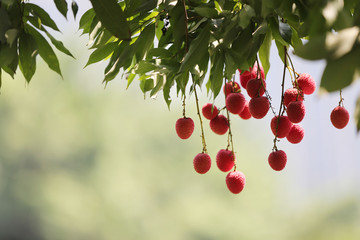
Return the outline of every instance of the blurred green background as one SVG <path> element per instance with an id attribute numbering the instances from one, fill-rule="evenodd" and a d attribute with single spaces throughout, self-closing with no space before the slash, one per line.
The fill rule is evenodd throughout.
<path id="1" fill-rule="evenodd" d="M 306 136 L 300 145 L 291 145 L 283 141 L 278 145 L 288 153 L 288 166 L 280 173 L 271 170 L 267 163 L 267 157 L 272 147 L 272 136 L 268 126 L 270 115 L 264 120 L 241 120 L 234 115 L 232 119 L 238 167 L 247 176 L 247 183 L 243 192 L 238 195 L 230 194 L 225 185 L 225 174 L 218 170 L 215 163 L 215 156 L 218 150 L 226 147 L 226 136 L 217 136 L 211 132 L 205 120 L 205 131 L 209 152 L 213 160 L 213 167 L 206 175 L 199 175 L 193 170 L 192 159 L 202 148 L 193 95 L 188 101 L 187 114 L 195 120 L 196 128 L 192 137 L 185 141 L 178 139 L 174 128 L 175 122 L 182 114 L 181 104 L 173 93 L 174 100 L 169 112 L 161 95 L 156 99 L 144 98 L 136 82 L 126 91 L 126 81 L 119 76 L 104 89 L 102 82 L 104 63 L 83 69 L 89 55 L 86 45 L 86 37 L 80 37 L 73 21 L 63 23 L 65 43 L 75 55 L 77 60 L 61 57 L 64 81 L 40 62 L 34 80 L 28 86 L 19 72 L 14 80 L 4 77 L 0 100 L 0 240 L 57 240 L 76 239 L 80 240 L 157 239 L 196 239 L 200 240 L 221 239 L 287 239 L 317 240 L 360 239 L 359 140 L 356 136 L 353 121 L 344 132 L 335 130 L 319 116 L 315 117 L 324 107 L 333 108 L 329 101 L 338 98 L 322 97 L 307 101 L 308 111 L 304 125 Z M 276 76 L 271 81 L 280 76 L 276 68 L 277 63 L 274 59 L 270 76 Z M 209 100 L 203 89 L 200 100 L 202 105 Z M 321 72 L 316 66 L 312 66 L 311 71 L 320 76 Z M 223 101 L 217 100 L 216 105 L 223 106 Z M 80 5 L 80 13 L 85 11 L 84 6 Z M 298 65 L 304 64 L 298 59 Z"/>

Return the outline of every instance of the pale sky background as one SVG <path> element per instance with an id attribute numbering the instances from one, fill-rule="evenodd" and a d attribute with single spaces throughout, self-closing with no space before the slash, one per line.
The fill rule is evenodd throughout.
<path id="1" fill-rule="evenodd" d="M 347 195 L 360 198 L 360 141 L 355 127 L 354 114 L 356 97 L 360 94 L 360 85 L 358 81 L 349 88 L 343 90 L 344 103 L 350 114 L 350 121 L 346 129 L 338 130 L 332 126 L 330 120 L 330 112 L 338 105 L 339 97 L 338 93 L 320 95 L 317 88 L 316 93 L 310 96 L 306 96 L 306 117 L 301 123 L 305 130 L 305 137 L 301 143 L 293 145 L 284 140 L 278 143 L 278 148 L 283 150 L 287 153 L 288 159 L 286 170 L 280 173 L 274 173 L 272 181 L 276 181 L 282 188 L 278 190 L 283 192 L 284 204 L 302 205 L 314 200 L 331 202 L 340 196 Z M 67 21 L 56 11 L 52 0 L 33 1 L 45 8 L 56 21 L 63 34 L 55 34 L 58 38 L 62 39 L 69 49 L 84 66 L 91 51 L 85 56 L 80 56 L 76 53 L 81 53 L 85 46 L 88 36 L 79 36 L 78 21 L 82 14 L 91 6 L 88 0 L 78 0 L 79 8 L 78 17 L 75 23 L 72 15 L 69 11 Z M 259 145 L 259 151 L 264 152 L 267 160 L 266 152 L 270 153 L 272 148 L 272 135 L 269 125 L 272 116 L 269 112 L 265 119 L 259 120 L 252 119 L 248 122 L 234 122 L 234 135 L 235 147 L 242 142 L 248 142 Z M 272 105 L 278 110 L 280 98 L 282 72 L 283 67 L 274 44 L 271 53 L 271 67 L 267 77 L 267 88 L 273 99 Z M 306 61 L 293 56 L 293 61 L 297 72 L 306 72 L 312 75 L 316 81 L 318 88 L 324 66 L 324 61 Z M 90 83 L 88 87 L 102 92 L 104 87 L 102 84 L 104 63 L 93 65 L 85 69 L 76 69 L 84 72 L 85 77 L 89 71 L 96 69 L 97 74 L 92 77 L 99 79 L 96 84 Z M 107 88 L 117 88 L 120 94 L 124 91 L 127 83 L 118 76 L 114 81 L 109 84 Z M 148 98 L 144 101 L 149 102 L 153 105 L 162 105 L 164 112 L 168 111 L 161 93 L 156 101 Z M 142 97 L 142 92 L 135 81 L 129 90 Z M 181 111 L 181 105 L 179 101 L 174 99 L 171 111 Z M 204 89 L 200 101 L 204 103 L 209 100 Z M 224 105 L 221 96 L 214 103 L 218 105 Z M 64 73 L 65 82 L 71 80 L 66 78 L 70 73 Z M 286 87 L 290 87 L 290 82 L 288 74 Z M 242 133 L 250 137 L 241 140 Z M 83 44 L 81 50 L 76 42 Z M 6 82 L 3 90 L 6 91 Z M 236 124 L 241 126 L 238 130 Z M 236 78 L 237 82 L 239 78 L 237 74 Z M 197 115 L 193 114 L 194 120 Z M 188 101 L 193 101 L 193 97 Z"/>

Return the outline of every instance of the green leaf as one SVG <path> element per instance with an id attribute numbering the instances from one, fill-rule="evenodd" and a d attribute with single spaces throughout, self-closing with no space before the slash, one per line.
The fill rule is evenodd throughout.
<path id="1" fill-rule="evenodd" d="M 152 90 L 154 87 L 154 80 L 151 78 L 146 78 L 144 79 L 140 79 L 140 88 L 144 94 L 145 93 L 148 91 Z"/>
<path id="2" fill-rule="evenodd" d="M 291 44 L 292 35 L 292 31 L 288 23 L 285 23 L 281 21 L 279 21 L 279 32 L 281 36 L 287 43 Z"/>
<path id="3" fill-rule="evenodd" d="M 253 8 L 250 5 L 244 4 L 242 9 L 240 10 L 239 15 L 239 20 L 238 24 L 240 27 L 245 28 L 249 25 L 251 18 L 255 17 L 255 12 Z"/>
<path id="4" fill-rule="evenodd" d="M 19 30 L 17 29 L 8 29 L 5 34 L 6 40 L 7 38 L 7 42 L 11 47 L 12 45 L 16 40 L 18 36 L 19 32 Z"/>
<path id="5" fill-rule="evenodd" d="M 284 47 L 286 47 L 279 42 L 280 41 L 275 40 L 275 43 L 278 50 L 278 54 L 283 63 L 284 63 L 285 57 L 285 51 Z"/>
<path id="6" fill-rule="evenodd" d="M 0 67 L 4 66 L 9 65 L 16 56 L 17 54 L 17 46 L 13 45 L 11 48 L 7 43 L 3 44 L 0 44 Z"/>
<path id="7" fill-rule="evenodd" d="M 29 11 L 40 18 L 42 24 L 51 28 L 57 31 L 60 31 L 57 26 L 55 22 L 54 22 L 46 11 L 37 5 L 29 3 L 27 3 L 26 2 L 25 7 L 29 9 Z"/>
<path id="8" fill-rule="evenodd" d="M 5 34 L 7 30 L 11 27 L 11 22 L 8 13 L 2 8 L 0 8 L 0 42 L 2 43 L 6 43 L 6 39 Z"/>
<path id="9" fill-rule="evenodd" d="M 76 18 L 76 16 L 78 12 L 78 7 L 77 3 L 73 0 L 71 6 L 74 18 L 75 20 Z"/>
<path id="10" fill-rule="evenodd" d="M 64 45 L 62 42 L 54 38 L 49 32 L 45 31 L 46 34 L 50 39 L 53 45 L 60 51 L 66 54 L 67 55 L 72 57 L 75 58 L 71 53 Z"/>
<path id="11" fill-rule="evenodd" d="M 270 68 L 270 51 L 271 47 L 272 39 L 271 29 L 268 29 L 267 34 L 266 32 L 265 38 L 259 50 L 259 54 L 260 60 L 262 64 L 264 70 L 265 76 L 265 78 Z"/>
<path id="12" fill-rule="evenodd" d="M 156 84 L 155 86 L 150 93 L 150 97 L 155 97 L 160 90 L 161 90 L 164 85 L 164 77 L 162 75 L 158 74 L 155 75 L 155 80 Z"/>
<path id="13" fill-rule="evenodd" d="M 28 34 L 24 32 L 20 35 L 19 42 L 19 65 L 20 69 L 24 76 L 27 82 L 29 83 L 35 72 L 36 68 L 36 64 L 37 46 L 36 42 L 32 35 Z"/>
<path id="14" fill-rule="evenodd" d="M 47 64 L 48 64 L 49 68 L 56 72 L 62 77 L 58 59 L 52 48 L 45 38 L 36 30 L 32 27 L 29 25 L 25 25 L 25 29 L 28 33 L 32 35 L 36 42 L 38 47 L 38 51 L 40 55 Z"/>
<path id="15" fill-rule="evenodd" d="M 355 118 L 357 130 L 358 134 L 360 130 L 360 95 L 357 99 L 356 104 L 355 114 Z"/>
<path id="16" fill-rule="evenodd" d="M 126 89 L 128 89 L 128 88 L 135 78 L 136 76 L 136 74 L 131 73 L 126 77 L 127 79 L 127 85 Z"/>
<path id="17" fill-rule="evenodd" d="M 105 59 L 106 58 L 113 52 L 118 45 L 118 42 L 111 42 L 101 47 L 96 49 L 90 56 L 88 60 L 88 61 L 84 67 L 84 68 L 91 64 L 98 62 Z"/>
<path id="18" fill-rule="evenodd" d="M 321 80 L 320 87 L 324 89 L 329 92 L 337 91 L 344 88 L 348 86 L 359 76 L 359 72 L 360 66 L 358 62 L 354 64 L 357 60 L 360 54 L 360 47 L 358 46 L 357 48 L 342 57 L 338 59 L 333 60 L 329 59 L 326 66 Z"/>
<path id="19" fill-rule="evenodd" d="M 171 58 L 173 56 L 169 50 L 164 48 L 152 48 L 148 51 L 147 56 L 147 58 L 158 57 L 163 59 L 166 58 Z"/>
<path id="20" fill-rule="evenodd" d="M 212 60 L 212 64 L 210 72 L 210 76 L 209 80 L 211 84 L 211 89 L 214 95 L 214 100 L 216 97 L 219 93 L 221 89 L 221 87 L 223 83 L 223 72 L 225 57 L 223 53 L 221 52 L 216 52 L 213 57 Z"/>
<path id="21" fill-rule="evenodd" d="M 194 9 L 196 13 L 200 16 L 210 18 L 216 18 L 218 15 L 218 11 L 212 7 L 206 6 L 198 6 L 200 7 L 195 7 Z"/>
<path id="22" fill-rule="evenodd" d="M 92 4 L 95 11 L 96 15 L 102 23 L 102 25 L 118 38 L 122 40 L 130 40 L 131 36 L 130 29 L 124 13 L 120 6 L 118 5 L 116 0 L 90 0 Z"/>
<path id="23" fill-rule="evenodd" d="M 190 45 L 189 50 L 186 54 L 184 59 L 181 65 L 179 72 L 184 72 L 188 71 L 194 67 L 208 51 L 208 46 L 210 38 L 210 34 L 209 25 L 207 25 L 204 28 L 196 38 L 192 41 Z"/>
<path id="24" fill-rule="evenodd" d="M 90 27 L 93 20 L 95 16 L 95 12 L 93 8 L 91 8 L 83 14 L 79 22 L 79 29 L 83 29 L 83 33 L 81 34 L 85 34 L 90 32 Z"/>
<path id="25" fill-rule="evenodd" d="M 184 11 L 182 3 L 182 1 L 178 1 L 176 5 L 172 10 L 169 15 L 171 16 L 170 21 L 170 28 L 173 29 L 173 34 L 174 42 L 173 44 L 176 49 L 180 49 L 182 47 L 183 43 L 185 40 L 185 34 L 186 36 L 185 30 L 186 26 L 185 25 L 185 20 Z"/>
<path id="26" fill-rule="evenodd" d="M 66 0 L 54 0 L 54 2 L 59 12 L 66 18 L 67 18 L 67 14 L 68 8 Z"/>
<path id="27" fill-rule="evenodd" d="M 272 31 L 272 35 L 274 39 L 284 46 L 288 46 L 289 43 L 283 38 L 283 36 L 286 37 L 286 27 L 285 27 L 281 30 L 284 32 L 280 33 L 280 31 L 279 22 L 274 18 L 270 18 L 269 21 L 270 26 Z M 291 36 L 290 38 L 290 43 L 291 41 Z"/>
<path id="28" fill-rule="evenodd" d="M 144 57 L 148 50 L 152 45 L 154 40 L 155 34 L 155 24 L 150 24 L 144 28 L 141 32 L 140 35 L 136 41 L 135 46 L 136 44 L 136 59 L 137 61 L 141 61 Z"/>

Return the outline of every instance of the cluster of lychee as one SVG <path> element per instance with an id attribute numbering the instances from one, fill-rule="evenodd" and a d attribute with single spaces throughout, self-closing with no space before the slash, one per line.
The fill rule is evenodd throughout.
<path id="1" fill-rule="evenodd" d="M 226 83 L 223 89 L 225 96 L 225 107 L 219 110 L 213 103 L 206 103 L 202 108 L 202 114 L 206 119 L 210 120 L 210 127 L 213 132 L 220 135 L 224 135 L 228 132 L 230 125 L 228 118 L 220 112 L 225 109 L 230 113 L 237 115 L 241 118 L 246 120 L 251 118 L 260 119 L 264 118 L 267 114 L 271 106 L 267 92 L 264 71 L 261 66 L 259 68 L 256 63 L 252 68 L 250 67 L 248 71 L 240 71 L 240 84 L 250 98 L 250 101 L 247 101 L 241 90 L 239 83 L 232 81 Z M 280 108 L 281 112 L 273 117 L 270 124 L 271 130 L 275 137 L 273 150 L 268 157 L 268 162 L 271 168 L 276 171 L 280 171 L 285 168 L 287 161 L 286 153 L 282 150 L 278 150 L 276 146 L 276 141 L 281 138 L 285 138 L 291 143 L 296 144 L 301 142 L 304 137 L 304 130 L 302 126 L 298 124 L 304 119 L 305 115 L 304 95 L 309 95 L 314 93 L 316 86 L 315 82 L 311 75 L 305 73 L 301 74 L 297 74 L 297 78 L 293 82 L 293 87 L 286 90 L 282 95 L 282 102 Z M 234 151 L 229 149 L 229 143 L 228 148 L 219 150 L 216 156 L 216 163 L 218 168 L 224 172 L 228 172 L 226 179 L 226 184 L 228 188 L 232 193 L 237 194 L 243 190 L 245 185 L 245 175 L 236 169 L 236 159 Z M 176 132 L 181 139 L 187 139 L 192 135 L 194 128 L 194 123 L 192 119 L 184 116 L 176 121 Z M 331 122 L 335 127 L 340 129 L 345 127 L 349 120 L 349 115 L 346 109 L 339 104 L 331 113 Z M 204 151 L 195 156 L 193 163 L 195 171 L 200 174 L 205 174 L 211 169 L 211 157 Z"/>

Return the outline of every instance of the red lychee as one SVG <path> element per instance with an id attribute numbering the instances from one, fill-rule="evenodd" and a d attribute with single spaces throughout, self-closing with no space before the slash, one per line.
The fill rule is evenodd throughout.
<path id="1" fill-rule="evenodd" d="M 286 135 L 287 140 L 291 143 L 296 144 L 302 141 L 302 140 L 304 136 L 304 130 L 302 126 L 295 124 L 293 124 L 287 136 Z"/>
<path id="2" fill-rule="evenodd" d="M 214 118 L 218 115 L 218 110 L 216 106 L 210 103 L 206 103 L 202 108 L 202 113 L 205 118 L 210 120 Z"/>
<path id="3" fill-rule="evenodd" d="M 217 153 L 216 158 L 216 162 L 218 167 L 221 171 L 226 172 L 230 171 L 233 167 L 235 162 L 235 156 L 233 152 L 228 150 L 222 149 Z"/>
<path id="4" fill-rule="evenodd" d="M 287 115 L 289 119 L 292 123 L 298 123 L 302 121 L 305 115 L 305 106 L 303 102 L 304 101 L 293 101 L 288 104 L 287 111 Z"/>
<path id="5" fill-rule="evenodd" d="M 349 114 L 347 110 L 344 107 L 340 106 L 336 106 L 332 111 L 330 117 L 332 123 L 335 128 L 341 129 L 345 127 L 348 124 L 349 120 Z"/>
<path id="6" fill-rule="evenodd" d="M 261 80 L 256 78 L 248 81 L 246 88 L 248 94 L 250 98 L 258 97 L 259 96 L 263 96 L 265 92 L 266 87 L 266 83 L 264 79 Z"/>
<path id="7" fill-rule="evenodd" d="M 187 117 L 182 117 L 184 118 L 179 118 L 176 122 L 176 130 L 177 134 L 181 139 L 185 139 L 189 138 L 192 134 L 194 130 L 194 123 L 192 119 Z"/>
<path id="8" fill-rule="evenodd" d="M 231 93 L 227 95 L 226 100 L 226 107 L 228 110 L 230 112 L 234 114 L 238 114 L 244 109 L 245 103 L 245 97 L 240 93 Z"/>
<path id="9" fill-rule="evenodd" d="M 224 85 L 223 90 L 226 97 L 228 95 L 226 94 L 238 92 L 240 91 L 240 87 L 239 83 L 238 83 L 234 81 L 229 81 L 231 82 L 228 82 Z"/>
<path id="10" fill-rule="evenodd" d="M 287 136 L 289 132 L 292 125 L 292 124 L 288 118 L 287 116 L 280 116 L 279 118 L 276 116 L 272 118 L 271 123 L 271 129 L 273 133 L 276 137 L 276 134 L 278 138 L 283 138 Z"/>
<path id="11" fill-rule="evenodd" d="M 204 174 L 209 171 L 209 170 L 211 167 L 211 159 L 209 155 L 205 153 L 198 153 L 193 160 L 193 163 L 195 171 L 200 174 Z"/>
<path id="12" fill-rule="evenodd" d="M 240 82 L 242 87 L 246 89 L 248 81 L 251 79 L 257 78 L 257 72 L 258 68 L 256 62 L 253 67 L 254 68 L 250 67 L 248 71 L 246 71 L 242 72 L 239 68 L 240 76 Z M 265 75 L 262 66 L 260 66 L 260 75 L 262 79 L 265 79 Z"/>
<path id="13" fill-rule="evenodd" d="M 242 119 L 246 120 L 251 118 L 252 115 L 251 114 L 249 110 L 249 102 L 247 101 L 246 100 L 244 108 L 239 115 Z"/>
<path id="14" fill-rule="evenodd" d="M 314 80 L 311 75 L 306 73 L 303 73 L 297 78 L 296 82 L 297 81 L 299 87 L 303 92 L 303 93 L 308 95 L 312 94 L 315 90 L 316 88 L 316 84 Z"/>
<path id="15" fill-rule="evenodd" d="M 246 181 L 245 175 L 242 172 L 238 171 L 231 171 L 233 172 L 229 172 L 226 177 L 226 184 L 228 188 L 230 191 L 231 192 L 235 194 L 239 194 L 244 188 Z"/>
<path id="16" fill-rule="evenodd" d="M 266 97 L 262 96 L 260 97 L 252 98 L 249 102 L 249 110 L 252 116 L 257 119 L 261 119 L 261 118 L 265 117 L 269 109 L 270 105 L 269 101 Z"/>
<path id="17" fill-rule="evenodd" d="M 269 164 L 272 169 L 276 171 L 280 171 L 284 169 L 286 165 L 287 161 L 287 157 L 285 152 L 282 150 L 277 150 L 275 151 L 270 153 L 268 159 Z"/>
<path id="18" fill-rule="evenodd" d="M 297 100 L 302 101 L 304 100 L 303 95 L 304 94 L 297 89 L 295 88 L 289 88 L 284 92 L 283 101 L 285 106 L 287 107 L 290 102 L 295 101 Z"/>
<path id="19" fill-rule="evenodd" d="M 210 121 L 210 127 L 213 132 L 217 134 L 222 135 L 226 133 L 228 131 L 229 127 L 229 123 L 227 118 L 223 115 L 218 115 L 218 116 L 211 120 Z"/>

